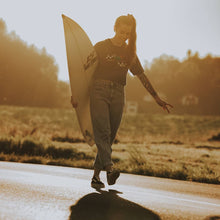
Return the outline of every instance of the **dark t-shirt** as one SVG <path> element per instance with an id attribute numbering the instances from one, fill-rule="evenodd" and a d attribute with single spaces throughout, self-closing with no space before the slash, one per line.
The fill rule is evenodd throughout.
<path id="1" fill-rule="evenodd" d="M 94 74 L 94 78 L 97 79 L 101 79 L 108 80 L 119 83 L 123 85 L 126 85 L 126 77 L 128 70 L 129 69 L 130 70 L 133 75 L 138 75 L 144 72 L 144 70 L 140 63 L 140 62 L 137 56 L 136 57 L 131 67 L 129 68 L 128 66 L 128 56 L 126 44 L 120 47 L 118 46 L 113 45 L 113 44 L 110 39 L 106 39 L 106 40 L 99 42 L 94 46 L 98 57 L 99 63 L 96 70 Z"/>

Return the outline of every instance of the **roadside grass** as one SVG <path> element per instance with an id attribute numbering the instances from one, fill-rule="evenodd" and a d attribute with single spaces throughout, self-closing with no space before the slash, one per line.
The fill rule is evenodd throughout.
<path id="1" fill-rule="evenodd" d="M 128 154 L 129 161 L 125 170 L 128 169 L 130 173 L 152 176 L 162 177 L 174 179 L 193 181 L 200 182 L 219 184 L 220 182 L 220 161 L 219 163 L 220 151 L 218 150 L 203 150 L 194 148 L 194 146 L 180 146 L 160 145 L 162 144 L 156 145 L 144 146 L 140 144 L 140 146 L 129 145 Z"/>
<path id="2" fill-rule="evenodd" d="M 216 184 L 220 184 L 220 143 L 216 138 L 220 133 L 220 116 L 169 115 L 161 114 L 150 115 L 146 114 L 140 114 L 136 116 L 124 115 L 122 121 L 115 144 L 113 146 L 113 159 L 115 166 L 119 168 L 122 172 L 184 180 Z M 90 147 L 85 143 L 81 134 L 79 128 L 75 113 L 72 109 L 52 109 L 21 107 L 6 106 L 0 106 L 0 161 L 8 161 L 76 167 L 92 169 L 94 160 L 96 153 L 96 146 Z"/>
<path id="3" fill-rule="evenodd" d="M 88 155 L 87 155 L 83 152 L 78 152 L 73 148 L 72 148 L 70 144 L 65 144 L 64 143 L 62 147 L 56 147 L 57 144 L 49 141 L 45 142 L 39 141 L 31 137 L 27 137 L 20 139 L 17 137 L 2 137 L 0 140 L 0 153 L 11 155 L 24 156 L 33 156 L 49 158 L 56 159 L 81 159 L 85 160 L 89 159 L 93 159 L 94 158 Z"/>

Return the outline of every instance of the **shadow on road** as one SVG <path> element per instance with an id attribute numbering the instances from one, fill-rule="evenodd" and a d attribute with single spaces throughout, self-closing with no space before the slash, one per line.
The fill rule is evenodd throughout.
<path id="1" fill-rule="evenodd" d="M 70 207 L 71 214 L 70 215 L 69 220 L 127 220 L 147 220 L 145 219 L 154 220 L 160 220 L 159 216 L 153 212 L 139 205 L 128 200 L 126 200 L 118 196 L 117 194 L 122 193 L 114 190 L 105 191 L 97 189 L 98 193 L 92 193 L 85 196 L 78 200 L 75 205 Z"/>

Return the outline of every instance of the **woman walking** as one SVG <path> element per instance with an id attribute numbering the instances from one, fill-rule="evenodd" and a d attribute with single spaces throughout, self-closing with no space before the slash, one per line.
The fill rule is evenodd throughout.
<path id="1" fill-rule="evenodd" d="M 152 86 L 146 75 L 144 74 L 144 70 L 140 63 L 136 53 L 136 20 L 131 14 L 126 16 L 121 16 L 117 18 L 114 27 L 115 34 L 113 38 L 99 42 L 94 46 L 98 57 L 99 62 L 95 72 L 93 82 L 91 86 L 90 101 L 91 116 L 95 141 L 98 150 L 94 164 L 94 172 L 91 183 L 91 186 L 95 188 L 101 188 L 105 187 L 99 176 L 101 171 L 105 169 L 107 176 L 107 181 L 109 185 L 114 185 L 120 174 L 120 171 L 113 168 L 113 163 L 111 157 L 112 150 L 111 148 L 121 121 L 124 104 L 124 87 L 126 84 L 126 78 L 128 70 L 134 75 L 138 77 L 143 85 L 161 107 L 169 112 L 168 107 L 172 107 L 171 105 L 161 100 Z M 73 108 L 77 106 L 73 99 L 72 101 Z"/>

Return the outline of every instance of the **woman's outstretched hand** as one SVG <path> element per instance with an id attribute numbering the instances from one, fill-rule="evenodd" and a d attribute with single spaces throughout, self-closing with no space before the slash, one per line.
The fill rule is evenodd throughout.
<path id="1" fill-rule="evenodd" d="M 168 107 L 172 108 L 174 107 L 170 104 L 169 104 L 162 100 L 157 96 L 155 99 L 158 105 L 159 105 L 164 109 L 162 110 L 166 110 L 169 114 L 170 113 L 170 109 L 169 111 Z"/>
<path id="2" fill-rule="evenodd" d="M 78 104 L 77 101 L 74 100 L 72 96 L 71 97 L 71 103 L 73 107 L 73 108 L 77 108 Z"/>

